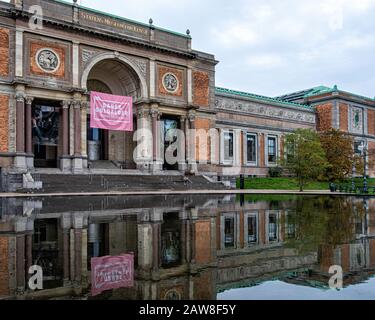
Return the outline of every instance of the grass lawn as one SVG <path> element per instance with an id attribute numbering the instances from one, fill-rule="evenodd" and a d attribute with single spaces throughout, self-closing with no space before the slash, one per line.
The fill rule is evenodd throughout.
<path id="1" fill-rule="evenodd" d="M 245 178 L 245 189 L 249 189 L 280 190 L 300 190 L 296 179 L 290 178 L 281 177 L 279 178 Z M 304 190 L 329 190 L 329 182 L 324 182 L 314 181 L 308 183 L 304 188 Z M 367 179 L 369 186 L 375 186 L 375 178 Z M 364 179 L 356 178 L 355 181 L 357 185 L 362 185 Z M 342 183 L 351 183 L 350 179 Z M 239 188 L 239 178 L 237 181 L 237 188 Z"/>

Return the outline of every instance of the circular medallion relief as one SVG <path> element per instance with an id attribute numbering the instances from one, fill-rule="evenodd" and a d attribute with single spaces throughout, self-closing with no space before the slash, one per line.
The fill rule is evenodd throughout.
<path id="1" fill-rule="evenodd" d="M 164 299 L 167 300 L 181 300 L 181 295 L 178 291 L 174 289 L 172 289 L 168 290 L 165 294 Z"/>
<path id="2" fill-rule="evenodd" d="M 177 91 L 179 84 L 177 77 L 172 73 L 165 73 L 162 80 L 164 88 L 168 91 L 173 93 Z"/>
<path id="3" fill-rule="evenodd" d="M 48 72 L 50 73 L 54 72 L 58 69 L 60 65 L 60 61 L 58 56 L 56 52 L 51 49 L 43 48 L 38 51 L 36 55 L 36 62 L 40 69 L 41 68 L 44 72 Z"/>

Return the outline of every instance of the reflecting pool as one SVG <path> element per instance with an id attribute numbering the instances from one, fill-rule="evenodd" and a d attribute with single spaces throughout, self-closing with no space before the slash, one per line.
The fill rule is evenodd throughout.
<path id="1" fill-rule="evenodd" d="M 190 195 L 186 196 L 166 196 L 162 196 L 41 198 L 6 198 L 0 200 L 0 298 L 7 299 L 23 298 L 30 299 L 196 299 L 251 299 L 375 299 L 375 219 L 375 198 L 320 196 L 279 196 L 267 195 L 241 196 L 237 195 L 219 196 Z M 90 295 L 91 279 L 91 257 L 116 256 L 126 253 L 134 253 L 134 286 L 130 288 L 112 289 L 94 297 Z M 32 291 L 29 286 L 29 267 L 39 265 L 43 271 L 43 289 Z M 331 266 L 339 266 L 343 273 L 343 289 L 330 288 L 329 281 L 334 274 L 329 272 Z"/>

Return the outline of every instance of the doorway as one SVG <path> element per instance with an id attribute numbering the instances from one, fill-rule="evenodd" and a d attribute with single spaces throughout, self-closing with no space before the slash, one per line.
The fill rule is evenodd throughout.
<path id="1" fill-rule="evenodd" d="M 178 152 L 177 148 L 171 149 L 171 145 L 175 145 L 178 138 L 177 129 L 180 129 L 179 123 L 181 123 L 177 117 L 169 116 L 161 119 L 162 123 L 163 133 L 164 149 L 164 153 L 163 158 L 164 156 L 163 170 L 178 170 L 178 161 L 177 161 Z M 176 160 L 175 162 L 167 161 L 172 158 Z"/>
<path id="2" fill-rule="evenodd" d="M 59 132 L 61 127 L 60 124 L 60 108 L 57 102 L 45 101 L 35 101 L 32 107 L 32 134 L 34 157 L 34 163 L 35 167 L 50 168 L 55 168 L 58 166 L 59 146 Z"/>

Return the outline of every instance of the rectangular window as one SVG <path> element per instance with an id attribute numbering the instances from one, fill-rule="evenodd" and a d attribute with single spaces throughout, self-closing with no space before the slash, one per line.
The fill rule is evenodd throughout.
<path id="1" fill-rule="evenodd" d="M 256 161 L 256 150 L 257 140 L 256 135 L 247 133 L 246 138 L 247 156 L 247 162 L 251 162 L 255 163 Z"/>
<path id="2" fill-rule="evenodd" d="M 277 147 L 276 143 L 277 143 L 276 137 L 268 137 L 268 162 L 271 163 L 276 163 L 277 157 Z"/>
<path id="3" fill-rule="evenodd" d="M 234 149 L 233 142 L 233 132 L 225 132 L 224 135 L 224 160 L 233 160 L 233 147 Z"/>
<path id="4" fill-rule="evenodd" d="M 355 141 L 354 144 L 354 151 L 356 155 L 361 155 L 362 153 L 361 146 L 362 148 L 363 142 L 361 141 Z"/>
<path id="5" fill-rule="evenodd" d="M 275 241 L 277 241 L 278 237 L 277 236 L 278 231 L 277 228 L 277 214 L 269 214 L 268 227 L 268 234 L 269 240 L 270 242 Z"/>
<path id="6" fill-rule="evenodd" d="M 257 234 L 257 218 L 254 214 L 253 216 L 248 216 L 248 240 L 248 245 L 251 245 L 258 242 Z"/>
<path id="7" fill-rule="evenodd" d="M 234 228 L 234 218 L 225 218 L 224 228 L 225 240 L 225 248 L 233 248 L 234 246 L 235 235 Z"/>

